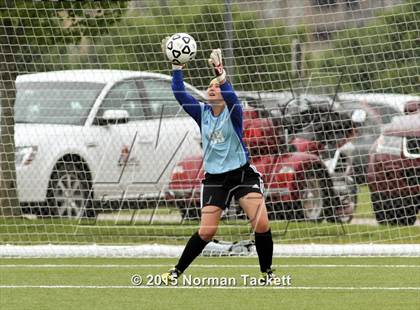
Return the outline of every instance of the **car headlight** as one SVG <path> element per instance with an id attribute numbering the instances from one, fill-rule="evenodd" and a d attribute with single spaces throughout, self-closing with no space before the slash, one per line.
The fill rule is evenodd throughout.
<path id="1" fill-rule="evenodd" d="M 16 166 L 29 165 L 30 165 L 35 158 L 36 155 L 38 151 L 38 147 L 36 146 L 23 146 L 19 147 L 16 147 L 16 151 L 15 156 Z"/>
<path id="2" fill-rule="evenodd" d="M 402 144 L 403 138 L 398 136 L 391 136 L 381 135 L 378 140 L 376 149 L 376 153 L 387 154 L 399 156 L 401 154 L 402 148 Z"/>

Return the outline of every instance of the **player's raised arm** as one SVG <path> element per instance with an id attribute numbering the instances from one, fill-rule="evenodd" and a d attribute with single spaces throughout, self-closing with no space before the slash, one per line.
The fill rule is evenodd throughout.
<path id="1" fill-rule="evenodd" d="M 172 60 L 172 88 L 174 95 L 176 99 L 181 105 L 186 112 L 200 125 L 201 123 L 201 114 L 202 110 L 200 103 L 192 96 L 186 91 L 183 80 L 183 70 L 184 64 L 175 64 Z M 167 37 L 162 40 L 162 50 L 166 55 L 167 42 L 170 37 Z"/>
<path id="2" fill-rule="evenodd" d="M 214 49 L 211 53 L 208 61 L 210 65 L 213 69 L 216 76 L 215 79 L 220 86 L 221 92 L 223 98 L 226 103 L 231 115 L 233 121 L 242 122 L 242 106 L 236 94 L 233 89 L 232 85 L 227 81 L 226 76 L 226 71 L 224 70 L 221 49 Z"/>

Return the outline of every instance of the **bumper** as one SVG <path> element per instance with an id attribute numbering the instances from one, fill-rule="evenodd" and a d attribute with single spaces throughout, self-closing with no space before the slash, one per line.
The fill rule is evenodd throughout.
<path id="1" fill-rule="evenodd" d="M 46 198 L 49 180 L 50 175 L 42 169 L 38 169 L 34 166 L 26 166 L 22 167 L 16 167 L 17 188 L 18 192 L 18 197 L 20 202 L 24 203 L 45 202 Z"/>

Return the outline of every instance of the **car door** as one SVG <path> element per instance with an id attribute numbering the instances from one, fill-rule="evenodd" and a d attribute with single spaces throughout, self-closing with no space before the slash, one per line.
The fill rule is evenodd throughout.
<path id="1" fill-rule="evenodd" d="M 91 139 L 96 144 L 96 163 L 98 167 L 94 182 L 95 189 L 95 193 L 103 197 L 111 199 L 119 199 L 126 196 L 126 190 L 130 182 L 133 178 L 131 173 L 144 173 L 140 170 L 147 167 L 140 165 L 139 158 L 133 156 L 132 150 L 143 132 L 139 132 L 138 124 L 145 120 L 145 116 L 142 99 L 139 93 L 136 80 L 125 80 L 114 85 L 105 97 L 98 110 L 91 133 Z M 129 118 L 127 122 L 115 124 L 106 124 L 102 118 L 106 110 L 124 110 L 128 112 Z"/>
<path id="2" fill-rule="evenodd" d="M 132 156 L 136 158 L 140 161 L 140 166 L 146 167 L 140 171 L 134 171 L 128 175 L 132 177 L 127 193 L 132 194 L 137 193 L 137 195 L 151 193 L 155 194 L 160 192 L 164 187 L 168 185 L 171 173 L 176 163 L 181 159 L 188 155 L 200 154 L 201 150 L 200 145 L 200 135 L 199 128 L 193 119 L 186 114 L 174 97 L 169 80 L 153 78 L 145 78 L 138 82 L 138 86 L 142 88 L 145 112 L 147 116 L 147 120 L 136 125 L 139 129 L 138 134 L 138 139 L 132 151 Z M 134 170 L 135 166 L 129 166 L 128 170 Z"/>

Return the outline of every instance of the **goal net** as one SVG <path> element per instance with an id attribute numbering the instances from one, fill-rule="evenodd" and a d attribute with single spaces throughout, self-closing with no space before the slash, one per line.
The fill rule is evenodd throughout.
<path id="1" fill-rule="evenodd" d="M 200 0 L 50 2 L 14 0 L 0 3 L 1 128 L 0 159 L 0 256 L 177 256 L 200 224 L 202 183 L 205 174 L 203 158 L 208 150 L 203 150 L 200 128 L 175 99 L 171 86 L 171 65 L 162 50 L 161 40 L 176 33 L 188 33 L 198 44 L 195 56 L 183 69 L 187 92 L 199 101 L 207 102 L 206 90 L 214 75 L 207 62 L 212 49 L 222 48 L 225 69 L 242 105 L 243 140 L 249 152 L 249 162 L 261 175 L 265 202 L 275 245 L 275 255 L 420 255 L 420 234 L 418 214 L 420 206 L 420 114 L 419 45 L 420 1 L 416 0 L 280 0 Z M 252 255 L 253 229 L 233 190 L 229 195 L 215 239 L 205 253 L 224 255 Z M 222 131 L 210 135 L 212 149 L 224 143 L 226 133 Z"/>

